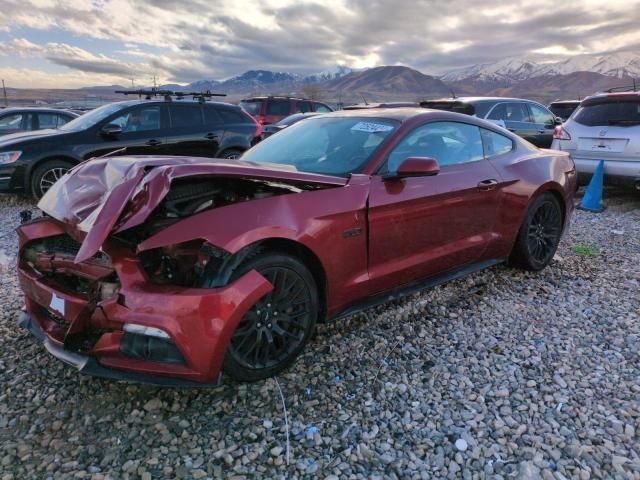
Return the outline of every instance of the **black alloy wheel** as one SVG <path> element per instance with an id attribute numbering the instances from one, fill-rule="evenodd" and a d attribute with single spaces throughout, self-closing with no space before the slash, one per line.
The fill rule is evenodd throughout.
<path id="1" fill-rule="evenodd" d="M 317 294 L 313 278 L 304 265 L 295 258 L 276 254 L 268 254 L 249 262 L 240 270 L 244 273 L 254 268 L 274 286 L 273 290 L 255 303 L 242 319 L 233 334 L 225 356 L 224 369 L 234 379 L 242 381 L 253 381 L 269 377 L 284 369 L 292 363 L 304 347 L 315 327 L 318 309 Z"/>

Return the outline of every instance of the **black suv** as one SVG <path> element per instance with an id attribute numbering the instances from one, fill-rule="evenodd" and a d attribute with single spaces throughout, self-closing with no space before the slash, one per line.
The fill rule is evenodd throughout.
<path id="1" fill-rule="evenodd" d="M 549 148 L 553 140 L 553 134 L 556 126 L 563 122 L 544 106 L 536 102 L 529 100 L 514 98 L 490 97 L 459 97 L 453 98 L 424 101 L 420 103 L 420 107 L 463 113 L 491 121 L 508 130 L 515 133 L 537 146 L 543 148 Z"/>
<path id="2" fill-rule="evenodd" d="M 154 99 L 116 102 L 97 108 L 54 130 L 19 133 L 0 138 L 0 192 L 23 192 L 40 198 L 53 183 L 74 165 L 85 160 L 115 152 L 119 155 L 177 155 L 199 157 L 237 158 L 260 139 L 261 126 L 249 115 L 237 106 L 218 102 L 204 102 L 184 99 L 171 101 Z"/>

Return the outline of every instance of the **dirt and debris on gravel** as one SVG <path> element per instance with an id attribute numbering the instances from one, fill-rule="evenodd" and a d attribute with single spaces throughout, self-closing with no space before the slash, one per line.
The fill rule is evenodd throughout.
<path id="1" fill-rule="evenodd" d="M 15 324 L 22 302 L 12 264 L 16 251 L 15 229 L 20 211 L 34 205 L 14 197 L 0 197 L 0 442 L 0 479 L 57 478 L 234 478 L 484 478 L 491 479 L 640 478 L 640 197 L 632 192 L 608 191 L 604 214 L 578 211 L 552 265 L 541 273 L 527 273 L 500 266 L 322 328 L 294 367 L 279 378 L 246 385 L 227 384 L 219 391 L 160 389 L 84 377 L 56 360 Z"/>

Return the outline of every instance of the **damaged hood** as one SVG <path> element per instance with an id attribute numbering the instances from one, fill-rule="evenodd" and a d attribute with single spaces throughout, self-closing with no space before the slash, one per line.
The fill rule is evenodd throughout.
<path id="1" fill-rule="evenodd" d="M 295 185 L 344 186 L 348 182 L 346 178 L 301 172 L 290 166 L 249 162 L 185 157 L 130 156 L 92 159 L 77 166 L 52 186 L 39 202 L 38 207 L 48 215 L 86 234 L 75 260 L 81 262 L 96 254 L 111 231 L 121 231 L 143 223 L 168 192 L 173 179 L 193 176 L 230 177 L 280 182 Z"/>

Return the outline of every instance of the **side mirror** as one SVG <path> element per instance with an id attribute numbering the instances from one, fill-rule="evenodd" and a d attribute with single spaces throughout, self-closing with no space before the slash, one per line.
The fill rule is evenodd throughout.
<path id="1" fill-rule="evenodd" d="M 426 157 L 408 157 L 400 164 L 396 172 L 390 172 L 382 177 L 385 180 L 390 180 L 408 177 L 412 177 L 433 176 L 439 174 L 440 168 L 438 162 L 434 158 Z"/>
<path id="2" fill-rule="evenodd" d="M 118 125 L 114 124 L 109 124 L 105 126 L 104 126 L 101 130 L 102 135 L 107 136 L 116 136 L 122 133 L 122 127 Z"/>
<path id="3" fill-rule="evenodd" d="M 557 125 L 562 125 L 564 121 L 561 117 L 556 117 L 558 116 L 554 117 L 554 123 L 557 127 Z"/>

